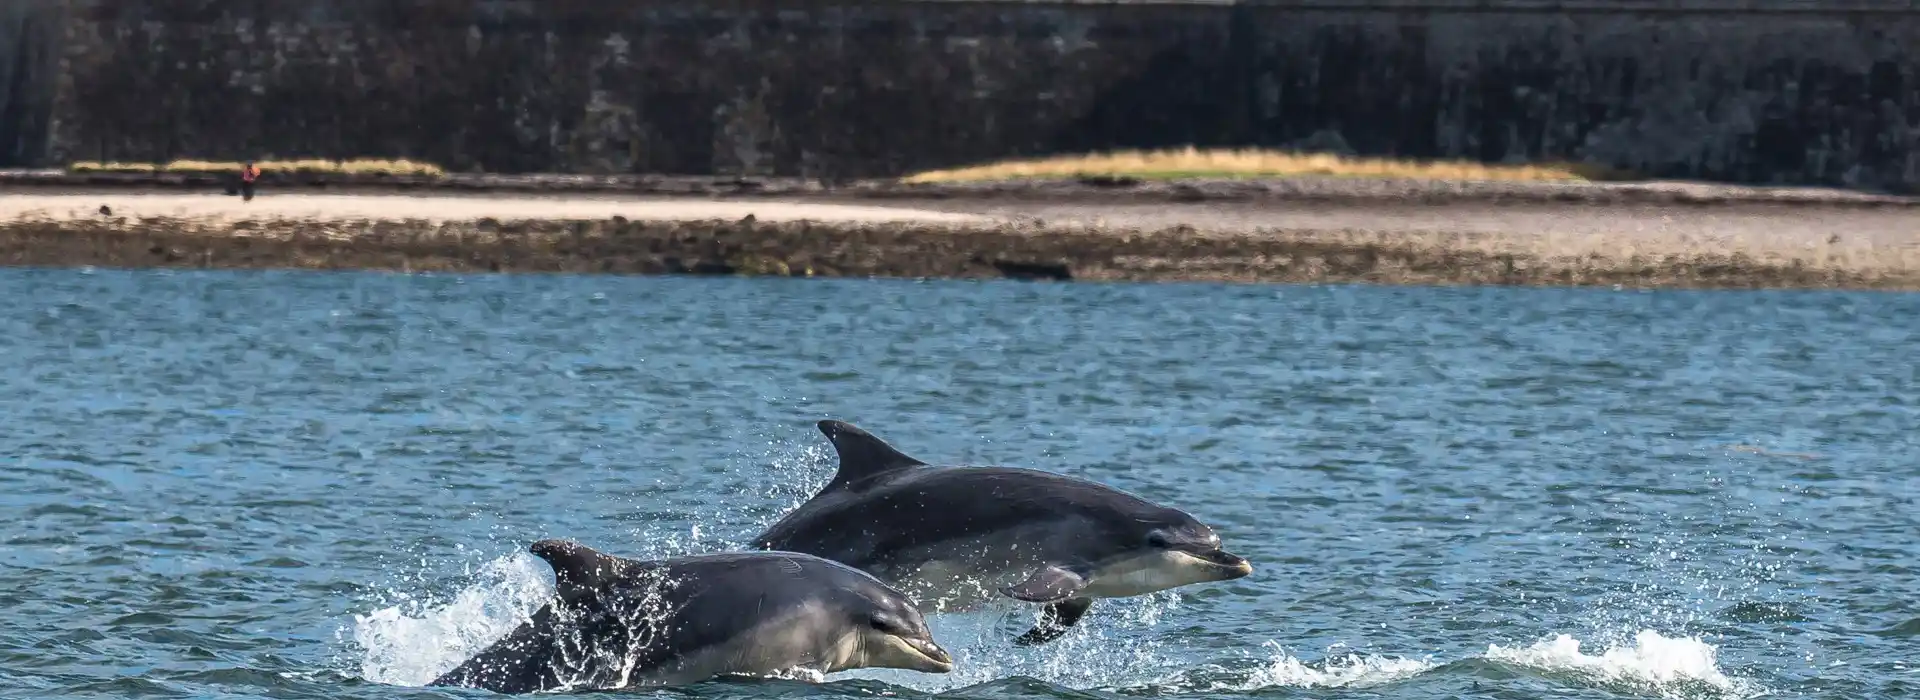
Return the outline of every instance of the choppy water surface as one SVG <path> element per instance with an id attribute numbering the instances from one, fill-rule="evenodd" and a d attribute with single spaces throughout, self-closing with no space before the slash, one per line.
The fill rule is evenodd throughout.
<path id="1" fill-rule="evenodd" d="M 944 694 L 956 698 L 1271 697 L 1910 698 L 1920 684 L 1920 330 L 1920 297 L 1876 294 L 1084 285 L 277 273 L 161 273 L 0 270 L 0 504 L 7 522 L 0 564 L 0 694 L 10 697 L 472 698 L 486 693 L 418 688 L 535 608 L 552 584 L 545 566 L 522 552 L 533 539 L 563 536 L 631 557 L 728 549 L 827 480 L 833 459 L 811 423 L 826 416 L 851 420 L 929 461 L 1026 465 L 1103 480 L 1185 508 L 1214 524 L 1258 569 L 1253 578 L 1099 606 L 1080 632 L 1038 650 L 1009 645 L 1032 613 L 1020 607 L 933 618 L 936 635 L 961 661 L 948 677 L 876 670 L 803 681 L 721 682 L 650 694 L 681 699 Z"/>

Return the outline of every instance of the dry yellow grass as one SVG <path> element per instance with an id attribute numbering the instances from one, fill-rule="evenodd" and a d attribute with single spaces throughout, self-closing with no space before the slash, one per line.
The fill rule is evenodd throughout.
<path id="1" fill-rule="evenodd" d="M 1564 163 L 1502 165 L 1463 161 L 1424 161 L 1345 157 L 1339 155 L 1248 149 L 1187 149 L 1076 154 L 994 163 L 973 167 L 917 173 L 902 179 L 911 183 L 926 183 L 1028 179 L 1057 179 L 1087 177 L 1129 177 L 1145 179 L 1330 176 L 1440 180 L 1575 181 L 1621 179 L 1626 175 L 1600 166 Z"/>
<path id="2" fill-rule="evenodd" d="M 443 176 L 446 172 L 437 165 L 406 160 L 360 159 L 341 161 L 318 159 L 301 159 L 282 161 L 256 161 L 255 165 L 265 172 L 407 175 L 437 177 Z M 236 172 L 244 165 L 239 162 L 223 162 L 183 159 L 160 164 L 112 162 L 75 162 L 67 168 L 73 172 L 119 172 L 220 173 Z"/>

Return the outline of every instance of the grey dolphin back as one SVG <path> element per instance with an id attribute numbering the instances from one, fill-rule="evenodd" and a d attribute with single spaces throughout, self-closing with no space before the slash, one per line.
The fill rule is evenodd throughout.
<path id="1" fill-rule="evenodd" d="M 684 625 L 671 622 L 663 611 L 696 591 L 673 591 L 670 597 L 661 595 L 670 569 L 664 562 L 625 560 L 564 539 L 542 539 L 527 549 L 553 568 L 554 598 L 507 636 L 429 684 L 438 687 L 469 687 L 504 692 L 533 692 L 577 685 L 592 687 L 613 682 L 625 666 L 638 670 L 669 664 L 695 639 L 685 639 Z M 636 613 L 660 620 L 654 625 L 631 625 Z M 651 590 L 642 583 L 655 583 Z"/>
<path id="2" fill-rule="evenodd" d="M 738 624 L 736 619 L 721 619 L 714 625 L 686 625 L 672 614 L 703 611 L 687 611 L 689 601 L 696 607 L 718 607 L 732 612 L 732 606 L 701 605 L 706 586 L 684 586 L 668 578 L 675 572 L 663 562 L 621 559 L 570 541 L 551 539 L 538 541 L 529 550 L 554 568 L 556 597 L 502 639 L 433 681 L 428 685 L 472 687 L 512 694 L 554 690 L 576 683 L 593 689 L 618 679 L 624 666 L 637 674 L 671 664 L 686 651 L 721 641 Z M 650 618 L 650 624 L 632 625 L 636 614 Z"/>
<path id="3" fill-rule="evenodd" d="M 555 573 L 556 597 L 503 638 L 431 682 L 430 686 L 474 687 L 509 694 L 554 690 L 582 680 L 590 684 L 604 682 L 615 661 L 607 656 L 626 657 L 638 651 L 638 668 L 660 664 L 670 656 L 669 646 L 637 644 L 628 625 L 618 624 L 623 608 L 618 591 L 634 576 L 660 566 L 610 556 L 570 541 L 551 539 L 538 541 L 528 550 L 548 563 Z"/>
<path id="4" fill-rule="evenodd" d="M 556 592 L 561 601 L 568 605 L 579 605 L 617 581 L 639 575 L 660 567 L 642 562 L 610 556 L 575 542 L 556 539 L 546 539 L 534 543 L 529 551 L 544 560 L 551 566 L 555 574 Z"/>
<path id="5" fill-rule="evenodd" d="M 904 453 L 883 440 L 850 423 L 828 419 L 815 424 L 835 448 L 840 463 L 834 478 L 807 503 L 767 529 L 755 542 L 759 548 L 804 551 L 864 569 L 874 566 L 872 559 L 881 542 L 901 540 L 900 533 L 869 531 L 869 523 L 859 520 L 859 527 L 822 528 L 816 519 L 852 516 L 862 511 L 853 499 L 895 481 L 882 477 L 933 466 Z M 1026 580 L 999 590 L 1010 598 L 1044 605 L 1039 623 L 1015 640 L 1022 646 L 1044 644 L 1061 636 L 1084 617 L 1093 603 L 1092 599 L 1076 596 L 1086 584 L 1085 572 L 1064 562 L 1034 570 Z M 1051 505 L 1041 505 L 1035 493 L 1006 485 L 1014 482 L 1001 482 L 1002 487 L 1016 490 L 984 496 L 1003 505 L 1019 505 L 1012 511 L 1000 509 L 1009 518 L 1051 510 Z M 1049 479 L 1049 486 L 1073 485 L 1074 481 L 1046 474 L 1013 469 L 1013 474 Z M 970 473 L 996 476 L 1010 471 L 998 468 L 982 468 Z"/>
<path id="6" fill-rule="evenodd" d="M 509 634 L 429 685 L 475 687 L 508 694 L 553 690 L 571 685 L 583 689 L 606 689 L 624 677 L 632 683 L 656 673 L 678 674 L 703 651 L 724 649 L 761 626 L 820 605 L 843 607 L 862 598 L 857 588 L 885 585 L 867 573 L 829 560 L 791 552 L 725 553 L 686 556 L 668 560 L 631 560 L 605 554 L 565 540 L 542 540 L 530 549 L 555 569 L 556 597 Z"/>
<path id="7" fill-rule="evenodd" d="M 926 466 L 925 462 L 904 454 L 886 442 L 849 423 L 830 419 L 819 421 L 816 426 L 834 446 L 839 460 L 839 465 L 835 477 L 822 491 L 846 489 L 873 476 L 919 466 Z"/>
<path id="8" fill-rule="evenodd" d="M 555 610 L 553 604 L 539 608 L 530 619 L 484 650 L 434 679 L 428 686 L 479 688 L 506 694 L 518 694 L 556 688 L 561 685 L 549 662 L 557 655 L 556 639 L 553 633 Z"/>

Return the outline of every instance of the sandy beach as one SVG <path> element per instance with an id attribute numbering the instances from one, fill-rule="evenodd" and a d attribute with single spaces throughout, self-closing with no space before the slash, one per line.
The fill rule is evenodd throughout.
<path id="1" fill-rule="evenodd" d="M 608 194 L 266 193 L 250 202 L 217 193 L 38 189 L 0 196 L 0 230 L 9 264 L 190 265 L 205 266 L 676 272 L 697 269 L 730 273 L 913 276 L 1034 276 L 1061 279 L 1336 281 L 1403 283 L 1631 284 L 1640 286 L 1920 288 L 1920 215 L 1910 208 L 1829 207 L 1760 203 L 1709 206 L 1651 203 L 1442 202 L 1212 201 L 1185 204 L 971 198 L 866 200 L 828 196 L 752 198 L 625 196 Z M 568 230 L 576 243 L 607 234 L 641 249 L 568 248 L 552 236 Z M 268 241 L 300 241 L 301 253 L 276 263 Z M 247 239 L 245 261 L 224 263 L 220 253 L 235 237 Z M 97 252 L 124 237 L 126 250 L 162 251 L 150 256 Z M 59 241 L 60 231 L 97 242 L 83 246 Z M 527 252 L 545 245 L 565 247 L 538 255 Z M 394 242 L 403 233 L 413 252 Z"/>

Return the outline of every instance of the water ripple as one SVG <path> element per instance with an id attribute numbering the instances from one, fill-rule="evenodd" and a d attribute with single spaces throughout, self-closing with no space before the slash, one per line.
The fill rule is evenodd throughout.
<path id="1" fill-rule="evenodd" d="M 535 538 L 564 536 L 637 557 L 732 548 L 826 481 L 833 461 L 811 422 L 827 416 L 855 421 L 926 460 L 1031 466 L 1100 479 L 1197 513 L 1259 567 L 1247 580 L 1100 605 L 1081 630 L 1044 649 L 1010 647 L 1032 610 L 1013 606 L 933 621 L 962 666 L 949 676 L 857 671 L 824 681 L 722 682 L 638 694 L 663 698 L 953 697 L 958 698 L 1303 697 L 1884 698 L 1914 690 L 1920 481 L 1920 372 L 1912 361 L 1920 297 L 1882 294 L 1102 285 L 221 272 L 4 270 L 0 274 L 1 432 L 0 506 L 10 516 L 0 553 L 0 695 L 45 697 L 456 698 L 472 693 L 416 687 L 500 633 L 549 591 L 548 573 L 523 551 Z"/>

